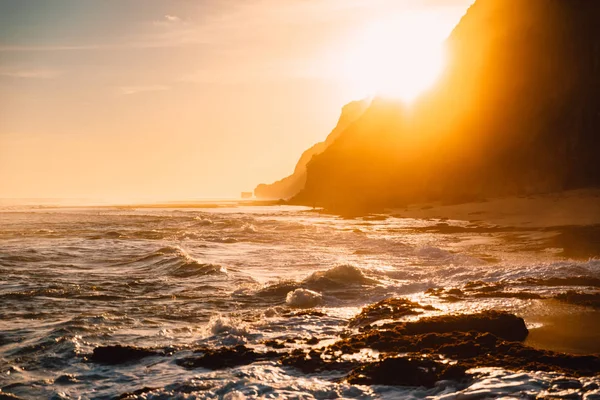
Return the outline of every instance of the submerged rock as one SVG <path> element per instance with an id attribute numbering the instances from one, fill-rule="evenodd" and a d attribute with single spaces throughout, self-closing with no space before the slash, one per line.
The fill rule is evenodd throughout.
<path id="1" fill-rule="evenodd" d="M 504 284 L 491 284 L 479 281 L 469 282 L 461 289 L 457 288 L 446 289 L 444 288 L 433 288 L 426 291 L 426 294 L 437 297 L 448 302 L 454 302 L 463 300 L 467 298 L 514 298 L 524 300 L 540 299 L 544 298 L 540 294 L 523 291 L 506 291 Z"/>
<path id="2" fill-rule="evenodd" d="M 600 309 L 600 292 L 591 293 L 587 293 L 575 291 L 568 291 L 568 292 L 557 295 L 554 298 L 559 301 L 571 304 L 578 305 Z"/>
<path id="3" fill-rule="evenodd" d="M 4 392 L 0 392 L 0 400 L 22 400 L 22 398 L 10 393 Z"/>
<path id="4" fill-rule="evenodd" d="M 564 278 L 556 277 L 541 279 L 543 278 L 526 278 L 522 279 L 522 282 L 529 285 L 542 286 L 577 286 L 600 287 L 600 278 L 588 276 L 575 276 L 573 277 L 566 277 Z"/>
<path id="5" fill-rule="evenodd" d="M 119 364 L 138 360 L 150 356 L 163 354 L 154 350 L 131 346 L 114 345 L 112 346 L 106 346 L 96 347 L 94 350 L 90 360 L 97 363 L 108 364 Z"/>

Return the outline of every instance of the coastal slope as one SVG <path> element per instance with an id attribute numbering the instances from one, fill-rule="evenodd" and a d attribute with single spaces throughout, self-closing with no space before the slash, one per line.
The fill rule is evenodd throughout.
<path id="1" fill-rule="evenodd" d="M 600 148 L 600 48 L 600 3 L 588 0 L 560 1 L 556 0 L 477 0 L 447 39 L 448 60 L 446 70 L 434 87 L 409 106 L 392 99 L 376 98 L 357 119 L 336 128 L 322 151 L 314 151 L 302 159 L 300 164 L 306 162 L 306 175 L 296 181 L 297 186 L 305 179 L 303 189 L 291 199 L 292 203 L 323 207 L 339 212 L 361 212 L 427 201 L 458 203 L 491 197 L 554 192 L 600 186 L 600 165 L 596 161 Z"/>
<path id="2" fill-rule="evenodd" d="M 307 150 L 303 152 L 292 174 L 282 179 L 271 184 L 259 184 L 254 191 L 255 196 L 260 199 L 288 199 L 295 195 L 304 188 L 306 181 L 306 166 L 311 160 L 313 156 L 320 154 L 326 150 L 352 122 L 359 118 L 369 105 L 369 100 L 353 101 L 343 107 L 339 120 L 336 126 L 323 142 L 318 142 Z"/>

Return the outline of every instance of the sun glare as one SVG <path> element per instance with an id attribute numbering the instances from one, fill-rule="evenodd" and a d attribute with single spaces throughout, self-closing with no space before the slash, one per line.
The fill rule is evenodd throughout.
<path id="1" fill-rule="evenodd" d="M 434 16 L 423 13 L 409 13 L 391 18 L 375 21 L 360 32 L 353 43 L 345 64 L 346 76 L 357 96 L 367 96 L 380 95 L 397 98 L 407 102 L 411 102 L 434 83 L 444 68 L 445 62 L 443 42 L 448 34 L 448 28 Z"/>

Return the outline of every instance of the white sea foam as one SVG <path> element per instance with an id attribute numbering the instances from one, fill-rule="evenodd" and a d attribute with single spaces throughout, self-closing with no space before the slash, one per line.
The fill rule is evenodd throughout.
<path id="1" fill-rule="evenodd" d="M 317 306 L 322 303 L 323 299 L 322 295 L 314 291 L 306 289 L 300 288 L 295 290 L 288 293 L 286 297 L 286 302 L 289 306 L 299 308 L 311 308 Z"/>

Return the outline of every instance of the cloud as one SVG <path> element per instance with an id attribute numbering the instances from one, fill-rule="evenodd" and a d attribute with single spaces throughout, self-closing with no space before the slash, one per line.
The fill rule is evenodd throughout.
<path id="1" fill-rule="evenodd" d="M 171 27 L 175 25 L 180 25 L 184 24 L 184 21 L 179 17 L 175 15 L 169 14 L 165 14 L 167 15 L 164 15 L 163 19 L 156 21 L 153 22 L 153 25 L 159 27 Z"/>
<path id="2" fill-rule="evenodd" d="M 165 85 L 147 85 L 145 86 L 124 86 L 119 88 L 119 94 L 124 95 L 131 95 L 146 92 L 164 91 L 170 89 L 170 87 Z"/>
<path id="3" fill-rule="evenodd" d="M 164 16 L 167 21 L 174 22 L 178 22 L 182 19 L 174 15 L 170 15 L 168 14 Z"/>
<path id="4" fill-rule="evenodd" d="M 0 76 L 8 77 L 12 78 L 35 79 L 50 79 L 55 78 L 62 74 L 62 72 L 57 70 L 47 69 L 0 69 Z"/>

